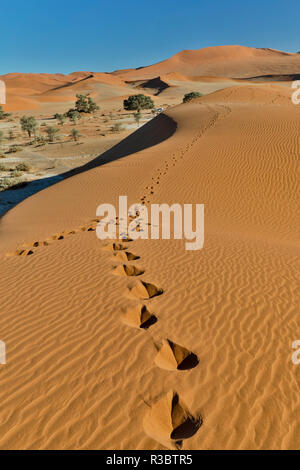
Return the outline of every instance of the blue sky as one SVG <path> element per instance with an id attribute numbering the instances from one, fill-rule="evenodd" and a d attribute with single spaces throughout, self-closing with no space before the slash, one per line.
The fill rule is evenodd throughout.
<path id="1" fill-rule="evenodd" d="M 0 74 L 11 72 L 30 72 L 67 73 L 79 70 L 104 71 L 148 65 L 167 58 L 183 49 L 197 49 L 209 46 L 236 44 L 254 47 L 269 47 L 294 52 L 300 51 L 299 28 L 300 24 L 300 5 L 297 1 L 288 3 L 281 0 L 150 0 L 116 0 L 112 1 L 94 0 L 16 0 L 9 2 L 5 0 L 1 5 L 1 35 Z"/>

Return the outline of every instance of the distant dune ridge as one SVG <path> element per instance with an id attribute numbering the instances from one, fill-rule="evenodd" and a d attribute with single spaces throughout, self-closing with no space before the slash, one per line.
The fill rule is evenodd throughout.
<path id="1" fill-rule="evenodd" d="M 249 47 L 239 46 L 220 46 L 216 47 L 209 47 L 197 50 L 185 50 L 178 53 L 168 59 L 153 65 L 124 71 L 120 70 L 113 73 L 125 79 L 150 79 L 163 74 L 170 73 L 177 73 L 192 76 L 217 76 L 235 78 L 246 78 L 263 75 L 299 73 L 300 55 L 296 54 L 279 51 L 272 49 L 257 49 Z"/>
<path id="2" fill-rule="evenodd" d="M 136 87 L 152 94 L 158 94 L 170 87 L 178 86 L 178 82 L 217 82 L 221 80 L 262 78 L 266 76 L 273 77 L 272 80 L 283 80 L 285 76 L 299 74 L 300 66 L 300 54 L 289 53 L 265 48 L 258 49 L 241 46 L 220 46 L 194 50 L 184 50 L 167 59 L 153 65 L 132 69 L 118 70 L 112 73 L 96 72 L 74 72 L 68 75 L 58 74 L 35 74 L 11 73 L 0 77 L 7 85 L 7 104 L 4 109 L 13 111 L 22 110 L 39 109 L 43 103 L 68 103 L 74 100 L 76 93 L 89 93 L 97 99 L 111 99 L 118 98 L 122 101 L 125 97 L 134 92 L 132 88 L 133 82 L 137 82 Z M 208 92 L 216 90 L 210 87 L 206 88 Z M 180 90 L 181 94 L 184 90 L 184 86 Z M 171 94 L 167 93 L 166 98 Z"/>

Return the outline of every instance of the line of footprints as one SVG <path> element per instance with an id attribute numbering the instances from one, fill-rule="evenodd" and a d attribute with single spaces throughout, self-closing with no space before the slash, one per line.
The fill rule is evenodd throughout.
<path id="1" fill-rule="evenodd" d="M 50 237 L 43 241 L 36 241 L 29 244 L 23 245 L 23 247 L 17 250 L 13 253 L 10 253 L 9 256 L 25 256 L 34 255 L 36 248 L 48 246 L 53 242 L 63 240 L 71 236 L 81 232 L 92 232 L 96 231 L 97 224 L 99 221 L 99 219 L 93 219 L 90 223 L 85 226 L 81 226 L 77 229 L 69 231 L 64 231 L 60 233 L 54 235 Z"/>
<path id="2" fill-rule="evenodd" d="M 95 231 L 99 219 L 93 219 L 89 224 L 85 225 L 73 230 L 69 231 L 64 231 L 60 233 L 54 235 L 50 237 L 43 241 L 36 241 L 32 243 L 24 245 L 19 249 L 12 253 L 8 253 L 8 256 L 29 256 L 35 253 L 36 248 L 48 246 L 54 241 L 64 240 L 70 236 L 74 235 L 81 232 L 88 231 L 88 232 Z M 156 177 L 152 177 L 152 183 L 146 187 L 146 194 L 140 198 L 141 204 L 150 203 L 151 196 L 155 195 L 154 194 L 155 185 L 160 184 L 162 177 L 166 175 L 168 171 L 171 166 L 175 166 L 179 158 L 183 159 L 185 154 L 189 149 L 197 140 L 197 135 L 193 140 L 191 144 L 187 145 L 185 149 L 180 149 L 179 152 L 180 156 L 177 158 L 173 153 L 171 161 L 165 160 L 163 167 L 157 169 L 158 174 Z"/>
<path id="3" fill-rule="evenodd" d="M 201 416 L 194 417 L 175 391 L 171 391 L 150 406 L 143 423 L 145 431 L 149 436 L 168 448 L 175 449 L 181 449 L 184 440 L 194 435 L 202 424 Z M 151 283 L 137 278 L 135 282 L 128 287 L 129 296 L 140 301 L 137 305 L 123 310 L 123 322 L 131 327 L 147 330 L 159 320 L 149 305 L 151 299 L 164 294 L 164 290 Z M 198 365 L 199 361 L 196 354 L 167 338 L 159 345 L 155 344 L 157 354 L 154 360 L 157 367 L 170 371 L 178 370 L 183 371 L 192 369 Z M 116 263 L 113 268 L 114 275 L 138 278 L 145 273 L 144 269 L 136 265 L 136 261 L 141 260 L 139 256 L 128 250 L 128 245 L 134 243 L 130 238 L 126 238 L 108 243 L 103 249 L 111 253 Z"/>
<path id="4" fill-rule="evenodd" d="M 149 409 L 143 421 L 145 432 L 152 438 L 168 448 L 175 449 L 181 449 L 184 440 L 194 435 L 202 424 L 201 415 L 193 416 L 176 391 L 170 391 L 153 404 Z M 163 290 L 151 283 L 136 279 L 136 283 L 128 288 L 130 297 L 144 302 L 126 309 L 123 315 L 123 321 L 129 326 L 146 330 L 156 323 L 158 319 L 149 306 L 150 300 L 163 294 Z M 186 348 L 166 338 L 159 346 L 155 345 L 157 354 L 154 360 L 157 367 L 170 371 L 178 370 L 183 371 L 195 368 L 199 362 L 197 355 Z M 134 241 L 127 237 L 118 241 L 110 242 L 103 249 L 112 253 L 114 260 L 118 263 L 113 270 L 115 275 L 130 277 L 138 277 L 143 275 L 145 271 L 133 263 L 141 258 L 128 250 L 128 244 Z M 49 245 L 53 242 L 59 241 L 81 232 L 94 232 L 100 219 L 93 219 L 90 223 L 77 229 L 56 234 L 43 241 L 38 241 L 25 245 L 13 253 L 8 254 L 12 256 L 32 256 L 37 248 Z M 160 183 L 162 178 L 171 166 L 175 166 L 178 161 L 174 153 L 170 163 L 166 160 L 163 168 L 157 168 L 158 175 L 152 178 L 152 184 L 146 187 L 146 194 L 140 198 L 142 204 L 150 203 L 150 200 L 154 193 L 155 185 Z M 185 149 L 181 149 L 179 158 L 183 159 L 190 146 Z M 192 145 L 197 141 L 197 136 L 193 141 Z M 136 231 L 140 230 L 137 225 Z"/>

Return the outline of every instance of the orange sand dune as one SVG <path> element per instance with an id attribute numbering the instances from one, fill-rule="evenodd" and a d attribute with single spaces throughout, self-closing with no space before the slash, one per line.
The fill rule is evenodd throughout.
<path id="1" fill-rule="evenodd" d="M 171 88 L 164 96 L 168 104 L 178 103 L 179 99 L 187 92 L 193 89 L 206 93 L 224 86 L 228 86 L 228 79 L 253 79 L 257 81 L 290 81 L 298 76 L 300 65 L 300 54 L 294 54 L 268 49 L 257 49 L 240 46 L 221 46 L 194 50 L 188 50 L 182 51 L 168 59 L 150 66 L 116 71 L 112 73 L 92 72 L 86 71 L 69 73 L 69 75 L 57 74 L 35 74 L 13 73 L 0 77 L 6 83 L 8 96 L 7 103 L 4 108 L 9 111 L 28 109 L 37 109 L 42 103 L 69 102 L 73 101 L 77 93 L 88 93 L 99 100 L 112 98 L 125 95 L 124 90 L 127 89 L 128 95 L 134 93 L 134 86 L 148 90 L 155 95 Z"/>
<path id="2" fill-rule="evenodd" d="M 211 94 L 196 101 L 175 107 L 160 115 L 71 177 L 27 199 L 4 216 L 0 224 L 1 290 L 0 336 L 7 349 L 7 365 L 0 365 L 0 448 L 35 449 L 290 449 L 299 448 L 300 368 L 291 363 L 291 343 L 300 337 L 298 317 L 300 300 L 299 199 L 299 109 L 291 103 L 284 89 L 274 86 L 239 86 Z M 117 204 L 119 195 L 128 195 L 128 203 L 205 203 L 205 242 L 202 251 L 186 252 L 184 240 L 127 240 L 108 244 L 96 238 L 96 207 L 101 203 Z M 123 264 L 137 267 L 139 271 L 121 268 Z"/>
<path id="3" fill-rule="evenodd" d="M 81 93 L 89 93 L 97 95 L 99 93 L 105 97 L 120 94 L 120 88 L 123 95 L 123 88 L 127 86 L 124 81 L 114 75 L 103 73 L 79 72 L 75 72 L 68 75 L 56 74 L 29 74 L 15 73 L 4 75 L 0 78 L 6 83 L 7 91 L 7 104 L 3 107 L 8 111 L 36 109 L 40 107 L 39 103 L 69 102 L 75 99 L 76 94 Z"/>
<path id="4" fill-rule="evenodd" d="M 185 50 L 178 53 L 166 60 L 150 66 L 141 68 L 114 72 L 114 73 L 125 80 L 131 80 L 148 79 L 169 73 L 177 73 L 190 76 L 216 76 L 236 78 L 243 78 L 274 74 L 274 75 L 299 73 L 300 55 L 282 52 L 271 49 L 256 49 L 248 47 L 238 46 L 221 46 L 217 47 L 212 47 L 196 50 Z"/>

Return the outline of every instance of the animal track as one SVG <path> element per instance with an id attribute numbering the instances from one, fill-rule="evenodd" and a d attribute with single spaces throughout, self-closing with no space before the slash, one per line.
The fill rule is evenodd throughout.
<path id="1" fill-rule="evenodd" d="M 144 419 L 143 423 L 146 434 L 168 448 L 175 449 L 180 449 L 182 446 L 183 440 L 192 437 L 198 430 L 202 423 L 202 419 L 200 416 L 194 417 L 190 412 L 187 407 L 176 392 L 172 391 L 169 392 L 150 407 Z"/>
<path id="2" fill-rule="evenodd" d="M 163 291 L 162 289 L 158 288 L 153 284 L 142 281 L 137 281 L 137 283 L 133 286 L 129 288 L 129 291 L 131 295 L 132 296 L 139 299 L 144 299 L 144 300 L 152 298 L 160 295 L 164 292 Z"/>
<path id="3" fill-rule="evenodd" d="M 154 314 L 150 312 L 146 306 L 141 304 L 134 307 L 127 308 L 123 316 L 123 322 L 130 326 L 141 329 L 147 329 L 151 326 L 157 322 L 157 318 Z"/>
<path id="4" fill-rule="evenodd" d="M 155 362 L 157 366 L 163 369 L 170 370 L 186 370 L 191 369 L 197 366 L 199 362 L 197 355 L 196 355 L 184 347 L 177 344 L 168 339 L 162 341 L 162 345 L 155 359 Z"/>

